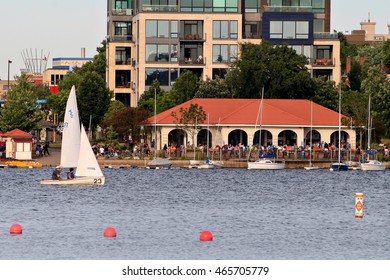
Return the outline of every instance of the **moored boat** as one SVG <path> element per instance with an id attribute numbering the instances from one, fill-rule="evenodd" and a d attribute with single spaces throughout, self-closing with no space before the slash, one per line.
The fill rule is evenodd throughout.
<path id="1" fill-rule="evenodd" d="M 39 168 L 43 166 L 43 164 L 37 161 L 21 161 L 14 160 L 10 161 L 6 161 L 5 164 L 9 167 L 27 168 Z"/>
<path id="2" fill-rule="evenodd" d="M 385 164 L 377 160 L 368 160 L 367 162 L 361 163 L 361 170 L 366 171 L 381 171 L 385 170 Z"/>
<path id="3" fill-rule="evenodd" d="M 285 163 L 278 163 L 268 159 L 260 159 L 254 162 L 248 162 L 248 169 L 253 170 L 257 169 L 264 170 L 276 170 L 285 169 Z"/>

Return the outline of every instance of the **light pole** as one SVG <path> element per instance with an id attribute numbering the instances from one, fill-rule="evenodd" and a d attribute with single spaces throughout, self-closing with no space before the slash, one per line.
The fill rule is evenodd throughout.
<path id="1" fill-rule="evenodd" d="M 10 64 L 13 62 L 10 60 L 8 60 L 8 76 L 7 91 L 7 95 L 10 88 L 10 76 L 9 78 L 10 74 Z"/>

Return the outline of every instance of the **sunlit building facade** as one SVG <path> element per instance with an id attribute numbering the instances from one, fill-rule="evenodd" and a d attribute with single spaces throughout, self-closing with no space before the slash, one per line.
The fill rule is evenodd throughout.
<path id="1" fill-rule="evenodd" d="M 164 90 L 170 90 L 176 79 L 186 70 L 190 70 L 204 80 L 208 77 L 213 79 L 217 76 L 223 77 L 229 70 L 229 64 L 239 57 L 239 44 L 246 42 L 260 44 L 264 41 L 280 44 L 289 44 L 298 54 L 303 54 L 308 58 L 307 69 L 313 77 L 324 76 L 338 83 L 340 79 L 340 44 L 336 34 L 330 33 L 330 0 L 170 0 L 107 0 L 107 82 L 110 89 L 114 91 L 115 99 L 121 101 L 127 106 L 136 106 L 141 96 L 151 85 L 156 78 Z"/>

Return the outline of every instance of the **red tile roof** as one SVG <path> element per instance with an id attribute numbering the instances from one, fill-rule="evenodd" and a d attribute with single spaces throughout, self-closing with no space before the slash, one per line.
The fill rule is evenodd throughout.
<path id="1" fill-rule="evenodd" d="M 3 137 L 20 138 L 33 138 L 33 135 L 23 131 L 19 129 L 14 129 L 14 130 L 7 132 L 3 135 L 1 136 Z"/>
<path id="2" fill-rule="evenodd" d="M 175 124 L 174 119 L 171 115 L 172 112 L 176 112 L 177 116 L 180 116 L 180 108 L 187 108 L 192 104 L 197 104 L 202 107 L 206 114 L 209 113 L 210 125 L 259 125 L 260 120 L 258 116 L 261 99 L 230 99 L 196 98 L 174 107 L 157 115 L 157 125 L 166 125 Z M 311 101 L 307 100 L 277 99 L 264 99 L 263 103 L 262 126 L 310 126 L 310 105 Z M 337 127 L 339 123 L 339 114 L 318 104 L 313 103 L 313 126 L 326 126 Z M 150 124 L 154 124 L 154 116 L 147 120 Z M 208 122 L 206 118 L 205 124 Z M 342 115 L 343 118 L 347 116 Z"/>

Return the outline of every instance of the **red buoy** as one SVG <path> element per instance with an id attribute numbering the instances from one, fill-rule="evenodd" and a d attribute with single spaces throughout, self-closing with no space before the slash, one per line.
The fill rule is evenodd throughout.
<path id="1" fill-rule="evenodd" d="M 211 241 L 213 240 L 213 236 L 211 232 L 207 230 L 203 231 L 202 231 L 200 235 L 200 241 Z"/>
<path id="2" fill-rule="evenodd" d="M 20 224 L 12 224 L 10 228 L 10 234 L 22 234 L 22 228 Z"/>
<path id="3" fill-rule="evenodd" d="M 104 231 L 104 237 L 116 237 L 116 232 L 115 228 L 109 227 L 107 227 Z"/>

